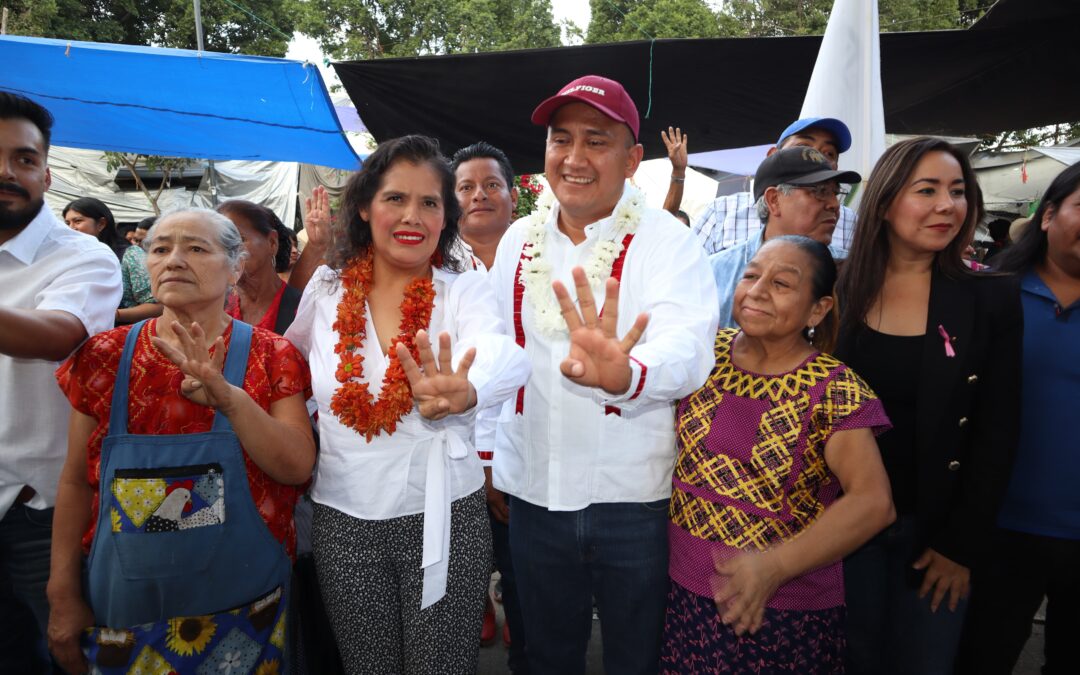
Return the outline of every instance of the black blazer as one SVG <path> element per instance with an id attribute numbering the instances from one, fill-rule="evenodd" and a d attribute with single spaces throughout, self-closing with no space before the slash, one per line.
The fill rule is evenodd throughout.
<path id="1" fill-rule="evenodd" d="M 920 378 L 916 414 L 916 513 L 921 539 L 917 557 L 926 546 L 969 568 L 982 553 L 1008 483 L 1019 432 L 1020 380 L 1022 316 L 1018 281 L 1015 277 L 976 275 L 955 279 L 933 271 L 921 370 L 911 376 Z M 858 348 L 858 333 L 841 335 L 835 352 L 841 360 Z M 949 358 L 939 326 L 944 329 L 955 355 Z"/>

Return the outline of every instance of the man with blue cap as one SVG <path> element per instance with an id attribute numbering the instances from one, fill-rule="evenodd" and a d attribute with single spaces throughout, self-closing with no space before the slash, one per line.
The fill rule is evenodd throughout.
<path id="1" fill-rule="evenodd" d="M 693 228 L 708 253 L 713 254 L 756 236 L 763 229 L 756 212 L 754 195 L 748 191 L 718 197 L 705 211 Z M 851 134 L 844 122 L 834 118 L 811 117 L 795 121 L 782 132 L 776 145 L 768 151 L 769 157 L 778 150 L 793 147 L 811 147 L 822 153 L 836 170 L 839 155 L 851 147 Z M 856 218 L 854 211 L 841 205 L 838 220 L 831 243 L 834 249 L 847 252 L 853 239 Z"/>

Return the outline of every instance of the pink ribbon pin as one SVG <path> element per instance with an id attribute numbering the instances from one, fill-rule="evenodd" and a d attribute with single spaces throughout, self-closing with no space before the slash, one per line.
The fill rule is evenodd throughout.
<path id="1" fill-rule="evenodd" d="M 956 355 L 955 351 L 952 345 L 952 341 L 949 335 L 943 325 L 939 324 L 938 328 L 938 332 L 944 341 L 944 347 L 946 356 L 953 359 Z"/>

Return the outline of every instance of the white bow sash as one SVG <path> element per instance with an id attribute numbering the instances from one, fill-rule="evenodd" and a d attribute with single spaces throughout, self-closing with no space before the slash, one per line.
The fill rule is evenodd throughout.
<path id="1" fill-rule="evenodd" d="M 468 456 L 469 446 L 455 431 L 443 429 L 436 432 L 429 444 L 425 490 L 423 533 L 422 568 L 424 572 L 421 609 L 427 608 L 440 600 L 446 594 L 450 548 L 451 516 L 451 494 L 449 464 L 450 460 L 462 460 Z"/>

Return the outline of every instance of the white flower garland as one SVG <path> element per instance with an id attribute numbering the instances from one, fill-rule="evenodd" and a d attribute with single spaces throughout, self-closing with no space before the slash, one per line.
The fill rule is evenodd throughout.
<path id="1" fill-rule="evenodd" d="M 548 235 L 547 224 L 556 201 L 550 188 L 538 199 L 537 208 L 528 218 L 526 241 L 530 246 L 524 253 L 532 259 L 523 259 L 521 266 L 521 282 L 524 289 L 524 296 L 533 307 L 533 320 L 538 331 L 550 337 L 565 337 L 568 331 L 552 288 L 551 267 L 544 254 Z M 588 282 L 593 289 L 601 288 L 611 273 L 613 263 L 623 251 L 623 241 L 626 236 L 635 233 L 641 221 L 645 204 L 644 196 L 637 188 L 628 185 L 613 214 L 615 225 L 612 231 L 612 238 L 600 240 L 594 245 L 591 256 L 584 266 Z"/>

